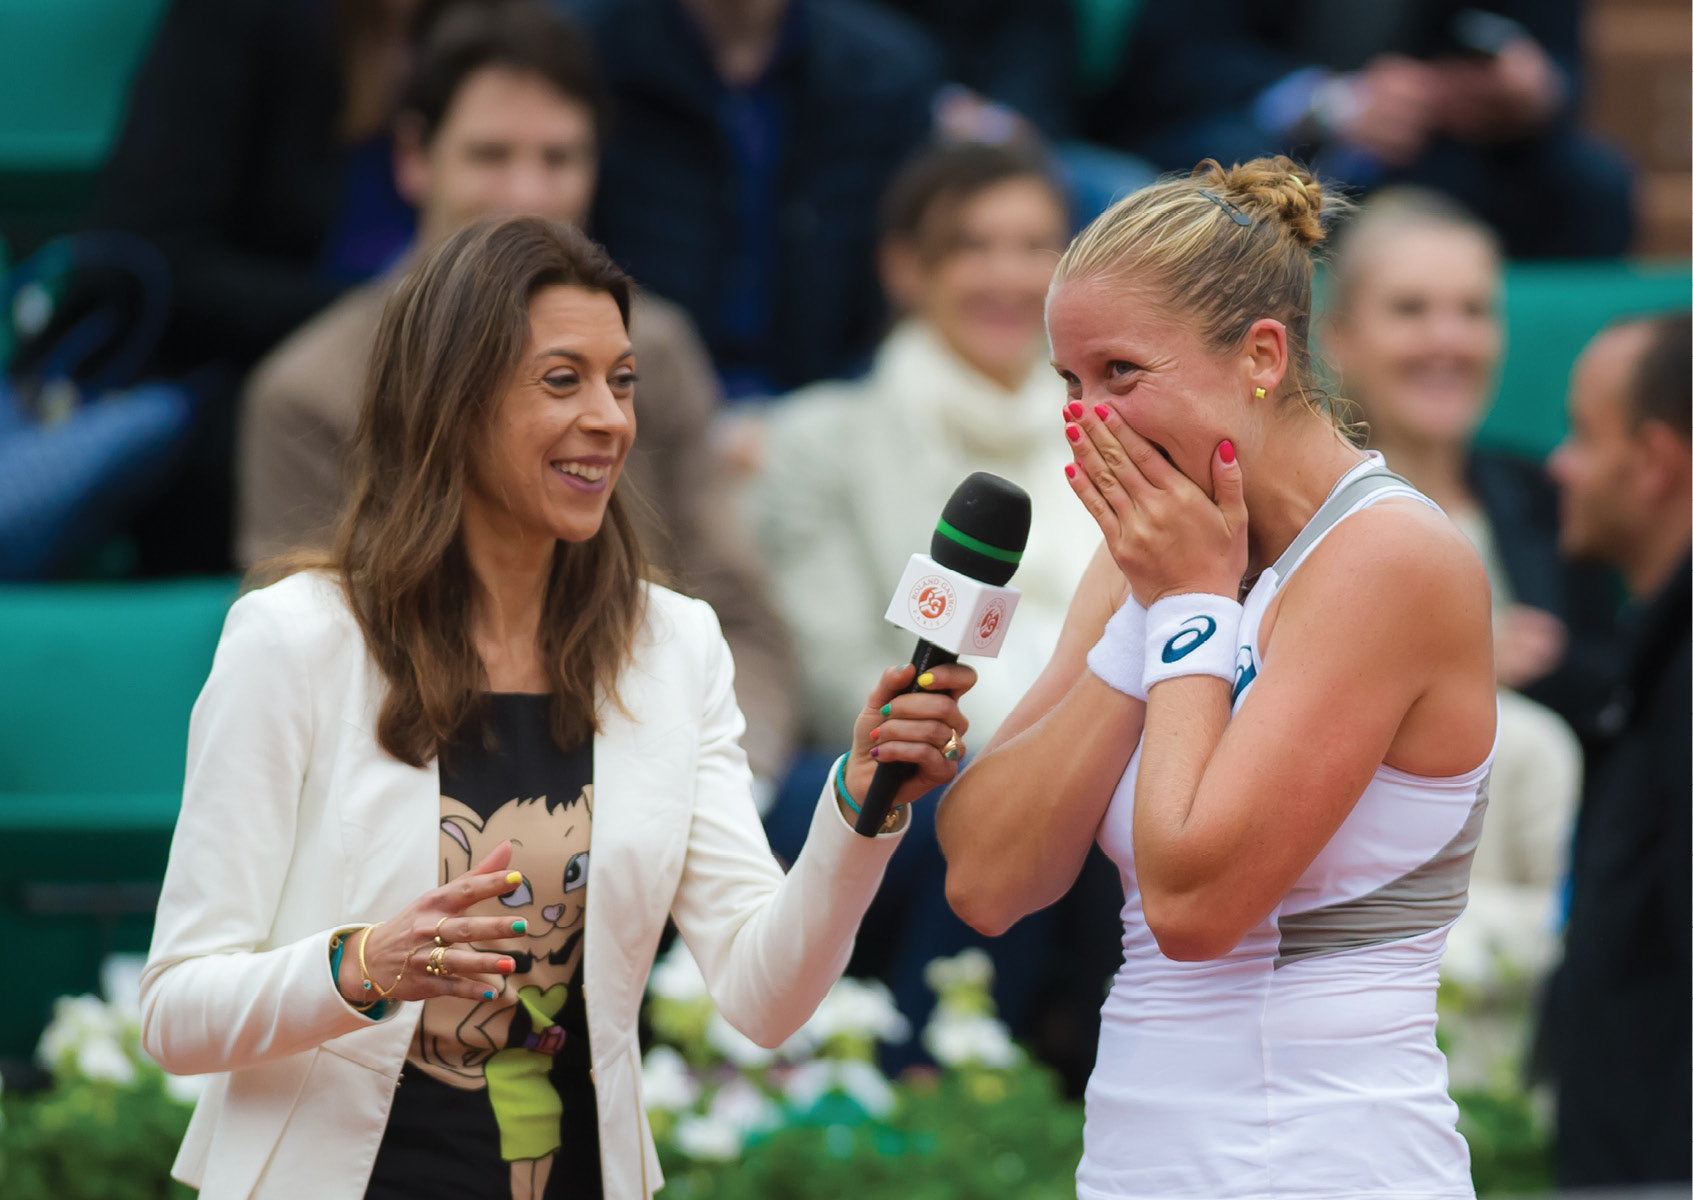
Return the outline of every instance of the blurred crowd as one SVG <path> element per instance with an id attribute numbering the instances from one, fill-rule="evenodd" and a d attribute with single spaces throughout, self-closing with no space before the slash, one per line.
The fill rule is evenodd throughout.
<path id="1" fill-rule="evenodd" d="M 57 272 L 52 309 L 22 321 L 0 425 L 0 578 L 77 575 L 117 536 L 141 575 L 230 572 L 331 536 L 371 345 L 387 293 L 420 254 L 478 216 L 523 211 L 584 225 L 642 285 L 632 319 L 639 435 L 629 474 L 648 551 L 674 585 L 714 604 L 730 641 L 773 846 L 793 855 L 820 784 L 876 671 L 909 655 L 909 638 L 881 621 L 888 590 L 965 473 L 989 469 L 1027 488 L 1036 512 L 1014 630 L 966 705 L 980 746 L 1041 669 L 1098 534 L 1062 481 L 1061 383 L 1046 364 L 1042 307 L 1055 258 L 1081 223 L 1163 171 L 1287 152 L 1367 201 L 1338 239 L 1321 339 L 1365 441 L 1452 515 L 1477 546 L 1493 585 L 1502 740 L 1467 913 L 1453 934 L 1447 975 L 1481 990 L 1547 979 L 1537 1059 L 1559 1082 L 1566 1182 L 1686 1177 L 1688 1022 L 1688 326 L 1685 313 L 1615 326 L 1584 353 L 1570 390 L 1572 433 L 1550 468 L 1473 445 L 1501 369 L 1504 259 L 1620 255 L 1631 243 L 1631 174 L 1623 158 L 1579 128 L 1578 0 L 1344 0 L 881 0 L 173 0 L 140 72 L 85 235 Z M 1091 1066 L 1099 1000 L 1118 962 L 1120 882 L 1097 853 L 1069 897 L 993 942 L 1001 1011 L 1076 1087 Z M 947 911 L 931 804 L 924 806 L 864 931 L 855 970 L 883 975 L 918 1024 L 929 1006 L 923 964 L 980 940 Z M 120 388 L 125 406 L 86 403 Z"/>

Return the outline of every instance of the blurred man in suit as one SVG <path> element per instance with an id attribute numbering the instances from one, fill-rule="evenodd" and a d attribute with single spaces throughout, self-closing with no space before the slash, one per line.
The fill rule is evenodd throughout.
<path id="1" fill-rule="evenodd" d="M 1633 603 L 1631 637 L 1615 690 L 1600 720 L 1600 741 L 1592 748 L 1573 850 L 1565 957 L 1550 986 L 1544 1041 L 1558 1089 L 1557 1169 L 1560 1185 L 1572 1187 L 1688 1180 L 1692 1118 L 1688 1082 L 1693 1065 L 1688 1004 L 1693 987 L 1689 950 L 1693 789 L 1690 690 L 1690 545 L 1693 541 L 1693 389 L 1688 378 L 1693 346 L 1688 313 L 1615 325 L 1590 343 L 1574 371 L 1569 402 L 1571 433 L 1552 458 L 1551 471 L 1561 490 L 1561 544 L 1569 556 L 1611 563 L 1622 573 Z"/>

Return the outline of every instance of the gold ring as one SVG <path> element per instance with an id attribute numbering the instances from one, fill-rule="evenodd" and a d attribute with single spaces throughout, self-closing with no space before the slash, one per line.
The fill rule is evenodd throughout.
<path id="1" fill-rule="evenodd" d="M 441 926 L 446 920 L 451 919 L 449 915 L 440 919 L 435 927 L 434 938 L 434 945 L 440 947 L 452 944 L 442 939 L 440 932 Z"/>
<path id="2" fill-rule="evenodd" d="M 445 965 L 445 957 L 447 953 L 447 947 L 443 945 L 431 949 L 425 971 L 432 976 L 445 977 L 450 974 Z"/>
<path id="3" fill-rule="evenodd" d="M 942 749 L 943 757 L 949 761 L 956 762 L 963 756 L 963 749 L 955 731 L 949 730 L 951 737 Z"/>

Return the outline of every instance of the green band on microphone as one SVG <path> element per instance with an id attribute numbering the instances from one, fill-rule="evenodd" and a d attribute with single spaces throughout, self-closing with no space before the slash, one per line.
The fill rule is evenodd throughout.
<path id="1" fill-rule="evenodd" d="M 973 537 L 957 529 L 943 518 L 938 521 L 937 532 L 963 547 L 994 560 L 1015 565 L 1021 562 L 1022 552 L 1005 550 Z"/>

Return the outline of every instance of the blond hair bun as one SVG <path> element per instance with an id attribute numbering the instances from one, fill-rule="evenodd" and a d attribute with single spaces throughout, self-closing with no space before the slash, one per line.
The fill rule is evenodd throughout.
<path id="1" fill-rule="evenodd" d="M 1256 158 L 1224 169 L 1215 159 L 1206 159 L 1194 169 L 1194 177 L 1254 218 L 1279 220 L 1303 248 L 1310 249 L 1323 241 L 1326 233 L 1321 222 L 1324 194 L 1322 185 L 1303 167 L 1287 156 Z"/>

